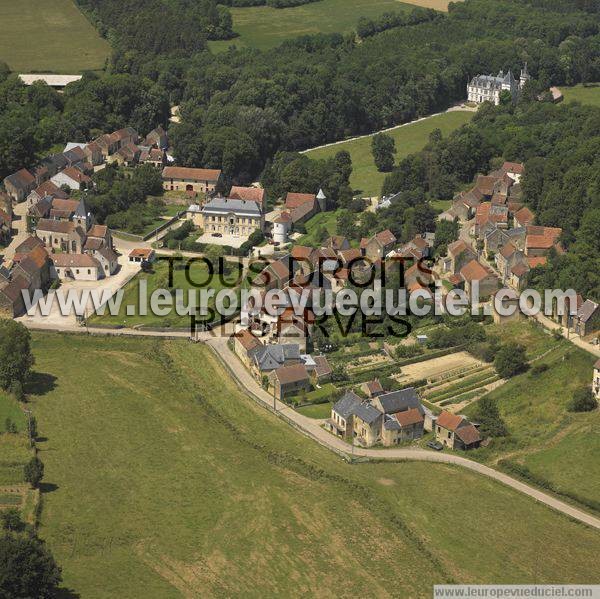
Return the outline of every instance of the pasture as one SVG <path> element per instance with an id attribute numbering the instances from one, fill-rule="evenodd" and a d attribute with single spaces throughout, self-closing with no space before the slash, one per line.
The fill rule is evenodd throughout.
<path id="1" fill-rule="evenodd" d="M 42 440 L 38 444 L 46 472 L 40 532 L 63 569 L 64 587 L 87 598 L 208 596 L 229 595 L 298 597 L 313 594 L 430 597 L 433 583 L 456 580 L 476 583 L 507 582 L 594 582 L 600 543 L 597 533 L 493 481 L 450 466 L 407 462 L 350 465 L 298 433 L 243 395 L 207 347 L 180 341 L 33 333 L 37 372 L 56 377 L 53 386 L 31 396 Z"/>
<path id="2" fill-rule="evenodd" d="M 383 183 L 387 173 L 379 172 L 375 166 L 371 150 L 372 136 L 365 136 L 328 146 L 306 151 L 309 157 L 315 159 L 322 159 L 332 157 L 338 152 L 344 150 L 350 153 L 352 159 L 353 171 L 350 179 L 351 187 L 363 196 L 375 196 L 380 194 Z M 394 138 L 397 152 L 396 157 L 396 164 L 402 159 L 410 154 L 420 151 L 427 143 L 431 132 L 436 129 L 440 129 L 444 136 L 470 121 L 474 113 L 466 111 L 451 111 L 400 126 L 385 132 Z"/>
<path id="3" fill-rule="evenodd" d="M 110 51 L 109 43 L 101 37 L 97 31 L 71 0 L 20 0 L 16 2 L 1 0 L 0 5 L 0 21 L 2 28 L 0 39 L 0 61 L 6 62 L 12 71 L 20 73 L 41 72 L 76 74 L 86 70 L 99 70 L 103 68 Z"/>
<path id="4" fill-rule="evenodd" d="M 578 85 L 571 87 L 559 87 L 562 93 L 566 102 L 580 101 L 583 104 L 587 104 L 595 106 L 600 106 L 600 83 L 593 83 L 595 84 Z"/>
<path id="5" fill-rule="evenodd" d="M 287 40 L 306 35 L 322 33 L 347 33 L 355 29 L 360 17 L 375 18 L 387 12 L 411 11 L 415 5 L 445 11 L 449 2 L 445 0 L 415 0 L 407 2 L 401 2 L 397 0 L 320 0 L 315 2 L 295 7 L 279 9 L 266 6 L 231 8 L 235 32 L 239 34 L 237 38 L 230 40 L 221 40 L 209 42 L 209 47 L 216 52 L 226 51 L 231 45 L 239 48 L 250 47 L 263 50 L 275 47 Z"/>

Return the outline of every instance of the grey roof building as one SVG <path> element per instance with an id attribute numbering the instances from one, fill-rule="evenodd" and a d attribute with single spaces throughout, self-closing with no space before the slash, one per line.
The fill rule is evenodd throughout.
<path id="1" fill-rule="evenodd" d="M 412 408 L 416 408 L 423 414 L 423 408 L 415 389 L 411 387 L 404 389 L 384 394 L 377 397 L 373 400 L 373 405 L 386 414 L 391 414 L 404 411 Z"/>
<path id="2" fill-rule="evenodd" d="M 300 362 L 300 350 L 298 344 L 274 344 L 270 345 L 264 345 L 258 346 L 249 352 L 250 359 L 254 362 L 259 371 L 263 372 L 273 370 L 285 365 L 290 362 Z"/>
<path id="3" fill-rule="evenodd" d="M 332 410 L 343 418 L 348 419 L 353 413 L 354 408 L 361 404 L 362 400 L 357 394 L 352 391 L 347 391 L 333 406 Z"/>

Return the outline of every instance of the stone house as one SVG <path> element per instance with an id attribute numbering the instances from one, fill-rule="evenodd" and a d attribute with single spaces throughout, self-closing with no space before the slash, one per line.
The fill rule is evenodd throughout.
<path id="1" fill-rule="evenodd" d="M 387 229 L 376 234 L 370 238 L 362 238 L 360 246 L 364 253 L 364 255 L 374 261 L 385 257 L 393 248 L 397 240 L 394 234 L 388 229 Z"/>
<path id="2" fill-rule="evenodd" d="M 276 398 L 282 401 L 302 391 L 308 392 L 311 388 L 310 379 L 306 367 L 302 364 L 292 364 L 294 365 L 282 366 L 272 371 L 269 375 L 269 383 Z"/>
<path id="3" fill-rule="evenodd" d="M 600 359 L 594 364 L 593 377 L 592 386 L 592 390 L 594 397 L 598 400 L 600 400 Z"/>
<path id="4" fill-rule="evenodd" d="M 410 408 L 404 411 L 385 416 L 382 432 L 382 441 L 384 446 L 390 446 L 398 444 L 402 442 L 418 439 L 423 436 L 424 428 L 424 417 L 420 410 L 416 408 Z"/>
<path id="5" fill-rule="evenodd" d="M 363 402 L 353 408 L 353 428 L 354 436 L 360 444 L 366 447 L 371 447 L 380 441 L 384 414 L 378 410 L 368 402 Z"/>
<path id="6" fill-rule="evenodd" d="M 467 245 L 465 241 L 460 239 L 448 245 L 447 252 L 447 257 L 444 261 L 444 270 L 453 274 L 457 274 L 468 263 L 477 258 L 475 251 L 471 247 Z"/>
<path id="7" fill-rule="evenodd" d="M 234 351 L 236 354 L 247 368 L 251 368 L 251 363 L 250 352 L 262 345 L 261 341 L 248 329 L 241 329 L 233 334 L 232 337 L 234 347 Z"/>
<path id="8" fill-rule="evenodd" d="M 600 306 L 591 300 L 587 299 L 581 305 L 578 309 L 576 315 L 571 318 L 571 326 L 575 333 L 580 335 L 582 337 L 593 334 L 600 329 Z"/>
<path id="9" fill-rule="evenodd" d="M 481 440 L 480 434 L 476 427 L 465 418 L 459 415 L 451 414 L 448 412 L 444 411 L 439 414 L 435 427 L 435 432 L 436 440 L 448 447 L 452 449 L 460 449 L 465 450 L 479 447 Z"/>
<path id="10" fill-rule="evenodd" d="M 37 185 L 35 177 L 26 169 L 22 169 L 8 176 L 3 180 L 4 186 L 9 196 L 16 202 L 22 202 L 27 196 Z"/>
<path id="11" fill-rule="evenodd" d="M 354 425 L 353 421 L 354 415 L 354 409 L 362 403 L 361 399 L 357 394 L 348 389 L 344 394 L 332 407 L 331 415 L 330 419 L 326 422 L 326 428 L 335 434 L 348 440 L 352 440 L 354 431 Z"/>
<path id="12" fill-rule="evenodd" d="M 465 291 L 471 299 L 474 293 L 474 288 L 478 285 L 478 296 L 483 300 L 488 299 L 492 294 L 498 290 L 499 284 L 499 280 L 493 271 L 488 267 L 476 260 L 472 260 L 460 270 L 460 274 L 465 282 Z"/>
<path id="13" fill-rule="evenodd" d="M 192 168 L 172 166 L 167 166 L 162 170 L 163 187 L 165 190 L 176 191 L 186 191 L 192 193 L 210 193 L 214 191 L 221 178 L 221 170 L 214 169 Z"/>
<path id="14" fill-rule="evenodd" d="M 56 279 L 67 280 L 96 281 L 103 277 L 103 270 L 99 261 L 94 257 L 88 254 L 76 253 L 60 253 L 51 255 L 52 263 L 51 276 Z"/>
<path id="15" fill-rule="evenodd" d="M 263 230 L 264 220 L 259 204 L 253 201 L 240 200 L 220 197 L 215 197 L 201 207 L 197 204 L 191 205 L 188 210 L 188 217 L 206 233 L 215 233 L 223 235 L 238 237 L 247 237 L 257 230 Z"/>

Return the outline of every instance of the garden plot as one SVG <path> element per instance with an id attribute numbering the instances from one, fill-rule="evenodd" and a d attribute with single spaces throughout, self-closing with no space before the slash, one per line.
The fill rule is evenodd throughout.
<path id="1" fill-rule="evenodd" d="M 481 363 L 467 352 L 459 352 L 408 365 L 402 366 L 400 374 L 392 376 L 399 382 L 409 382 L 415 380 L 429 379 L 434 377 L 438 377 L 454 370 L 471 366 L 475 367 Z"/>

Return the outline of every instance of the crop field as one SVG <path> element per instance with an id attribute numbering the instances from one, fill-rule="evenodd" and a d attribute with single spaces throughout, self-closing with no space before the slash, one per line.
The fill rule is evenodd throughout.
<path id="1" fill-rule="evenodd" d="M 314 159 L 320 159 L 332 157 L 339 151 L 346 150 L 351 154 L 353 170 L 350 180 L 351 185 L 354 190 L 364 196 L 372 196 L 379 195 L 387 173 L 379 172 L 375 166 L 371 151 L 372 136 L 368 136 L 308 151 L 307 155 Z M 395 128 L 385 133 L 394 138 L 397 152 L 396 157 L 396 163 L 410 154 L 420 151 L 427 143 L 431 132 L 438 128 L 446 135 L 470 121 L 474 113 L 466 111 L 454 111 L 448 112 Z"/>
<path id="2" fill-rule="evenodd" d="M 401 3 L 397 0 L 321 0 L 292 8 L 279 9 L 266 6 L 231 8 L 235 32 L 240 36 L 234 39 L 209 42 L 209 47 L 216 52 L 224 51 L 231 46 L 267 49 L 275 47 L 287 40 L 300 36 L 321 33 L 347 33 L 355 29 L 360 17 L 375 18 L 387 12 L 411 11 L 415 5 L 447 11 L 448 2 L 444 0 L 415 0 Z"/>
<path id="3" fill-rule="evenodd" d="M 6 62 L 13 72 L 44 72 L 76 74 L 86 70 L 101 70 L 111 50 L 108 42 L 104 40 L 71 0 L 20 0 L 16 2 L 8 0 L 0 0 L 0 24 L 2 31 L 0 38 L 0 61 Z"/>
<path id="4" fill-rule="evenodd" d="M 40 530 L 63 569 L 65 590 L 87 598 L 245 595 L 249 597 L 327 595 L 430 597 L 433 582 L 594 582 L 600 543 L 597 533 L 493 481 L 451 466 L 405 462 L 350 465 L 295 431 L 242 395 L 207 347 L 178 341 L 33 333 L 36 372 L 55 377 L 53 385 L 31 390 L 31 399 L 40 432 L 39 455 L 46 467 Z"/>
<path id="5" fill-rule="evenodd" d="M 571 87 L 559 87 L 564 96 L 566 102 L 578 101 L 583 104 L 587 104 L 595 106 L 600 106 L 600 83 L 593 83 L 595 84 L 579 85 Z"/>

